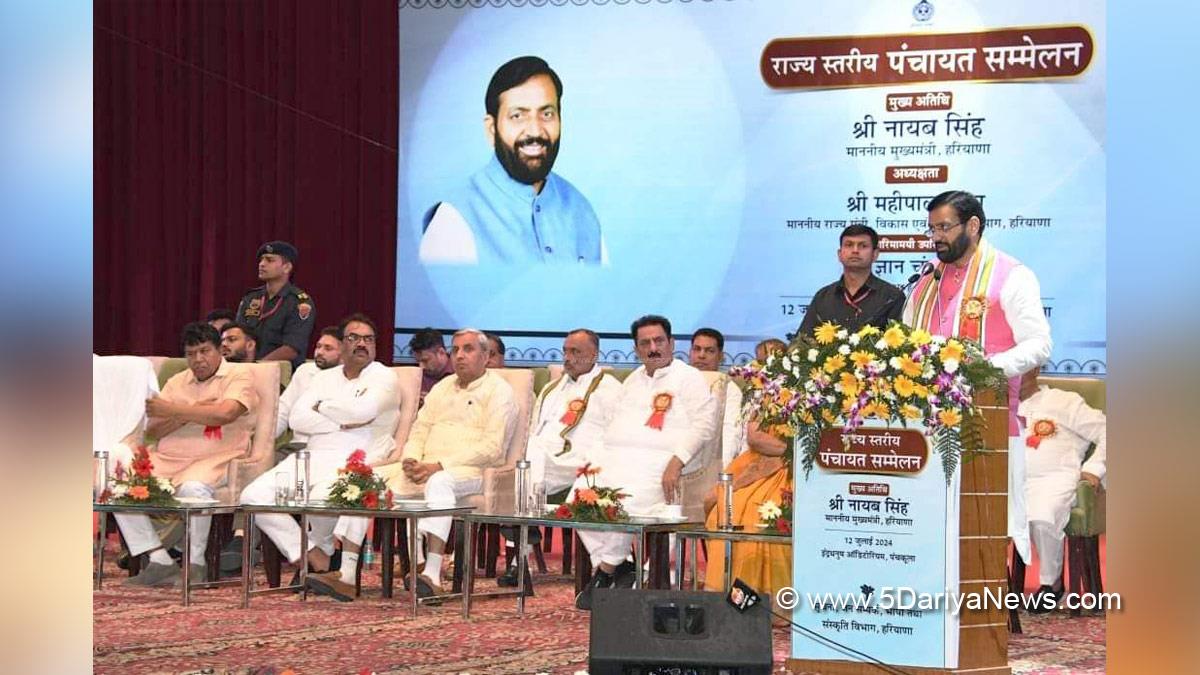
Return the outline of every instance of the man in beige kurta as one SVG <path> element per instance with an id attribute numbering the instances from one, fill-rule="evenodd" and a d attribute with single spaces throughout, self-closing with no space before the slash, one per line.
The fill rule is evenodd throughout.
<path id="1" fill-rule="evenodd" d="M 182 340 L 189 367 L 168 380 L 159 396 L 146 401 L 146 411 L 149 421 L 147 433 L 160 439 L 150 453 L 154 476 L 171 481 L 178 498 L 212 499 L 216 489 L 226 482 L 229 461 L 248 456 L 258 400 L 249 368 L 225 362 L 220 353 L 220 335 L 207 323 L 195 322 L 185 327 Z M 130 584 L 152 586 L 172 584 L 181 575 L 165 550 L 148 517 L 143 514 L 117 514 L 116 518 L 132 555 L 150 552 L 150 562 L 139 575 L 128 580 Z M 204 556 L 212 517 L 198 516 L 193 518 L 189 537 L 191 573 L 194 579 L 205 573 Z M 132 457 L 115 457 L 127 468 Z"/>
<path id="2" fill-rule="evenodd" d="M 453 508 L 462 497 L 482 492 L 482 469 L 503 465 L 506 446 L 514 431 L 518 412 L 511 386 L 500 376 L 487 370 L 488 347 L 485 334 L 472 329 L 464 329 L 455 334 L 450 352 L 456 375 L 437 382 L 426 397 L 404 447 L 402 463 L 380 466 L 377 470 L 400 497 L 423 496 L 430 508 Z M 451 518 L 447 517 L 421 518 L 417 526 L 428 544 L 425 571 L 418 579 L 417 593 L 422 597 L 441 594 L 440 577 L 443 547 L 449 533 Z"/>

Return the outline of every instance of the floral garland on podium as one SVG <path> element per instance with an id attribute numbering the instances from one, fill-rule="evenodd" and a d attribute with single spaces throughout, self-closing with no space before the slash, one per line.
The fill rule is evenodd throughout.
<path id="1" fill-rule="evenodd" d="M 870 324 L 853 333 L 829 321 L 817 327 L 811 335 L 799 336 L 786 351 L 769 355 L 764 363 L 755 362 L 731 369 L 730 374 L 748 381 L 746 411 L 756 413 L 760 428 L 788 437 L 789 448 L 798 447 L 805 476 L 812 471 L 822 432 L 840 425 L 847 433 L 861 427 L 866 420 L 922 425 L 940 457 L 948 483 L 959 463 L 982 450 L 983 417 L 975 402 L 975 392 L 989 388 L 999 389 L 1006 385 L 1002 372 L 987 361 L 979 344 L 973 340 L 941 337 L 894 321 L 884 331 Z M 785 457 L 791 462 L 791 451 Z"/>

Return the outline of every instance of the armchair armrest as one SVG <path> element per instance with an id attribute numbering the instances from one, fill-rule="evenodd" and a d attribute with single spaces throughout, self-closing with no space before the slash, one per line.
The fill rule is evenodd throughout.
<path id="1" fill-rule="evenodd" d="M 1091 484 L 1081 479 L 1076 486 L 1076 504 L 1072 507 L 1069 521 L 1065 529 L 1068 536 L 1095 536 L 1106 531 L 1106 492 L 1093 488 Z"/>

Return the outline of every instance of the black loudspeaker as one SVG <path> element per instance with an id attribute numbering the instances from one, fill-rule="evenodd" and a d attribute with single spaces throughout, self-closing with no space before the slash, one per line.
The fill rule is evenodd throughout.
<path id="1" fill-rule="evenodd" d="M 692 591 L 613 589 L 594 589 L 590 624 L 589 675 L 770 675 L 773 659 L 770 602 L 762 602 L 741 613 L 719 593 Z"/>

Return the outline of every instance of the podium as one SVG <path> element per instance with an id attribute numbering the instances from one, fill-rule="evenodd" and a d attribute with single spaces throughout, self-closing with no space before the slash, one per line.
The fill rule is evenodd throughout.
<path id="1" fill-rule="evenodd" d="M 989 588 L 994 597 L 1003 597 L 1008 590 L 1007 568 L 1008 412 L 1006 395 L 989 392 L 977 392 L 977 402 L 985 418 L 984 451 L 960 466 L 958 560 L 960 594 L 982 593 Z M 1007 657 L 1008 630 L 1006 609 L 991 603 L 987 608 L 970 609 L 964 604 L 959 614 L 957 667 L 953 668 L 916 667 L 900 664 L 895 666 L 912 674 L 967 673 L 974 675 L 1011 675 Z M 796 675 L 820 674 L 829 675 L 874 675 L 881 671 L 877 665 L 858 661 L 802 659 L 791 658 L 787 662 L 787 671 Z M 799 475 L 795 485 L 798 492 L 805 488 Z M 798 586 L 805 582 L 797 579 L 793 582 Z"/>

